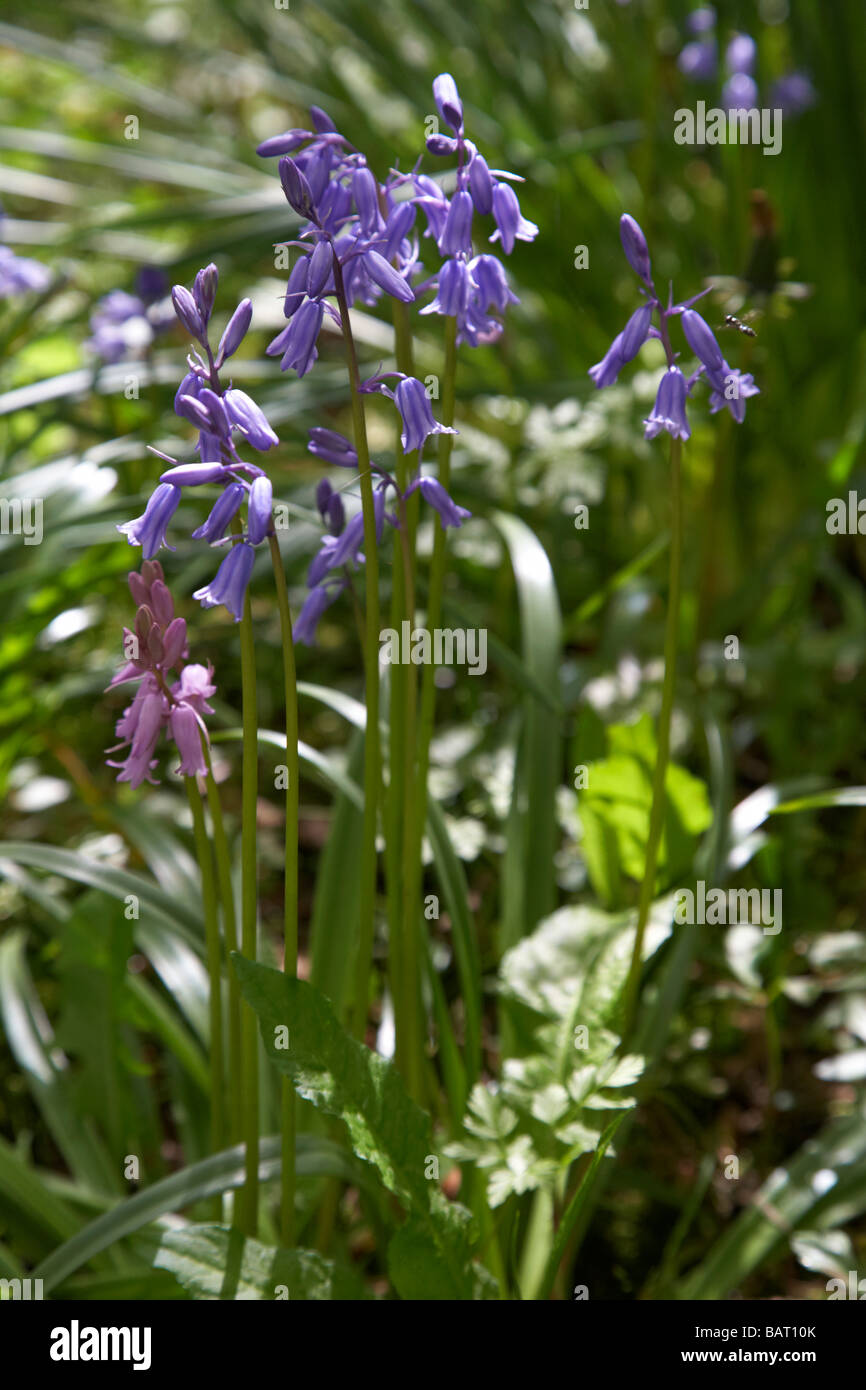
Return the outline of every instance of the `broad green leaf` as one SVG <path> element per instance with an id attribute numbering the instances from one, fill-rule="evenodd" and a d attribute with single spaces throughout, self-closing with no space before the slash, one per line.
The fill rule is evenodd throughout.
<path id="1" fill-rule="evenodd" d="M 32 1274 L 44 1279 L 45 1291 L 49 1292 L 97 1254 L 171 1212 L 181 1211 L 205 1199 L 242 1186 L 245 1178 L 243 1145 L 239 1145 L 193 1164 L 139 1191 L 80 1230 L 44 1260 Z M 333 1176 L 364 1186 L 367 1181 L 365 1169 L 328 1140 L 299 1135 L 296 1146 L 296 1171 L 299 1176 Z M 280 1173 L 281 1139 L 269 1136 L 260 1143 L 259 1179 L 263 1182 L 275 1179 Z"/>
<path id="2" fill-rule="evenodd" d="M 435 1152 L 429 1116 L 408 1097 L 396 1067 L 349 1036 L 340 1025 L 328 1000 L 307 983 L 235 955 L 234 962 L 246 1001 L 258 1016 L 266 1052 L 278 1069 L 291 1079 L 298 1094 L 322 1111 L 345 1121 L 354 1153 L 377 1168 L 383 1183 L 424 1226 L 465 1299 L 472 1296 L 468 1214 L 450 1204 L 426 1174 Z M 289 1030 L 288 1047 L 275 1046 L 284 1028 Z"/>
<path id="3" fill-rule="evenodd" d="M 358 1301 L 365 1297 L 363 1285 L 354 1271 L 342 1268 L 314 1251 L 297 1248 L 289 1250 L 268 1246 L 222 1225 L 192 1224 L 164 1232 L 154 1262 L 155 1267 L 169 1271 L 197 1300 L 267 1301 L 278 1299 L 309 1301 L 344 1300 Z"/>

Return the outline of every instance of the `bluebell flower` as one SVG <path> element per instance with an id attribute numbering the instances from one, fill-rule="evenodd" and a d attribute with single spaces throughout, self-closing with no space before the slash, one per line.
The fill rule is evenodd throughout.
<path id="1" fill-rule="evenodd" d="M 47 287 L 51 279 L 50 271 L 37 260 L 17 256 L 8 246 L 0 246 L 0 300 L 30 292 L 41 292 Z"/>
<path id="2" fill-rule="evenodd" d="M 321 303 L 311 299 L 305 299 L 288 324 L 266 348 L 267 355 L 281 355 L 281 370 L 294 368 L 301 378 L 311 369 L 318 357 L 317 340 L 322 323 L 324 311 Z"/>
<path id="3" fill-rule="evenodd" d="M 243 390 L 230 386 L 224 390 L 218 375 L 221 363 L 236 350 L 250 326 L 252 307 L 249 300 L 242 300 L 230 317 L 215 358 L 207 334 L 214 305 L 218 279 L 216 266 L 210 265 L 196 275 L 193 292 L 175 285 L 171 299 L 184 325 L 195 329 L 204 353 L 192 352 L 188 358 L 189 370 L 183 377 L 174 400 L 176 413 L 197 427 L 199 462 L 181 463 L 160 453 L 168 465 L 142 516 L 119 527 L 131 544 L 140 544 L 148 560 L 165 541 L 166 527 L 178 505 L 182 488 L 216 484 L 223 487 L 206 520 L 193 531 L 193 539 L 220 544 L 246 499 L 249 508 L 244 543 L 232 545 L 213 582 L 195 594 L 207 607 L 222 602 L 239 618 L 256 545 L 264 542 L 272 527 L 272 486 L 260 467 L 240 458 L 234 436 L 263 452 L 279 442 L 262 409 Z"/>
<path id="4" fill-rule="evenodd" d="M 421 477 L 407 488 L 407 496 L 417 489 L 439 515 L 442 529 L 462 526 L 463 521 L 471 517 L 471 512 L 455 503 L 447 491 L 437 479 L 432 477 Z"/>
<path id="5" fill-rule="evenodd" d="M 726 49 L 725 60 L 727 72 L 752 75 L 757 53 L 757 46 L 754 40 L 750 35 L 743 33 L 737 33 L 730 41 Z"/>
<path id="6" fill-rule="evenodd" d="M 341 433 L 322 427 L 314 427 L 309 430 L 310 437 L 308 447 L 309 451 L 324 461 L 343 467 L 356 467 L 358 463 L 358 456 L 352 444 Z"/>
<path id="7" fill-rule="evenodd" d="M 686 381 L 678 367 L 672 366 L 662 375 L 653 411 L 645 422 L 645 437 L 652 440 L 663 430 L 669 433 L 672 437 L 687 440 L 690 436 L 690 427 L 685 412 L 686 396 Z"/>
<path id="8" fill-rule="evenodd" d="M 677 66 L 686 77 L 698 81 L 711 81 L 716 77 L 718 65 L 717 45 L 713 39 L 687 43 L 678 55 Z"/>
<path id="9" fill-rule="evenodd" d="M 230 319 L 220 339 L 215 362 L 216 367 L 222 366 L 225 360 L 233 355 L 238 349 L 250 326 L 252 315 L 252 301 L 248 298 L 244 298 L 238 305 Z"/>
<path id="10" fill-rule="evenodd" d="M 192 532 L 192 539 L 204 539 L 211 543 L 223 538 L 246 496 L 246 488 L 238 482 L 232 482 L 224 490 L 215 503 L 206 521 Z"/>
<path id="11" fill-rule="evenodd" d="M 463 130 L 463 107 L 455 81 L 449 73 L 442 73 L 435 78 L 433 84 L 434 99 L 441 119 L 457 134 Z"/>
<path id="12" fill-rule="evenodd" d="M 312 645 L 318 623 L 326 609 L 337 599 L 347 586 L 345 582 L 337 584 L 326 585 L 316 585 L 310 591 L 293 626 L 293 639 L 296 644 Z"/>
<path id="13" fill-rule="evenodd" d="M 691 34 L 706 33 L 714 28 L 716 21 L 716 13 L 714 7 L 707 5 L 703 5 L 690 13 L 686 21 L 686 26 Z"/>
<path id="14" fill-rule="evenodd" d="M 732 369 L 724 360 L 717 371 L 708 371 L 707 375 L 711 386 L 710 407 L 712 414 L 727 407 L 736 423 L 742 423 L 745 417 L 746 399 L 760 393 L 751 374 Z"/>
<path id="15" fill-rule="evenodd" d="M 456 434 L 456 430 L 437 423 L 433 416 L 431 403 L 422 382 L 415 377 L 405 377 L 398 382 L 394 394 L 394 399 L 403 423 L 401 441 L 404 453 L 412 452 L 422 449 L 425 441 L 430 435 L 443 433 Z"/>
<path id="16" fill-rule="evenodd" d="M 517 197 L 509 183 L 497 182 L 493 190 L 492 198 L 493 214 L 498 228 L 489 239 L 492 243 L 501 238 L 504 252 L 510 255 L 516 240 L 531 241 L 538 235 L 538 227 L 522 215 Z"/>
<path id="17" fill-rule="evenodd" d="M 180 487 L 167 483 L 161 483 L 155 490 L 150 499 L 143 514 L 134 520 L 117 526 L 118 531 L 126 535 L 130 545 L 141 545 L 144 559 L 151 559 L 163 545 L 171 549 L 165 538 L 167 528 L 179 504 L 182 495 Z"/>
<path id="18" fill-rule="evenodd" d="M 223 399 L 225 411 L 232 426 L 237 429 L 254 448 L 263 452 L 278 444 L 279 440 L 260 407 L 244 392 L 236 388 L 229 388 L 224 394 Z"/>
<path id="19" fill-rule="evenodd" d="M 773 109 L 781 109 L 786 117 L 795 117 L 809 109 L 817 102 L 817 93 L 808 74 L 801 71 L 793 71 L 776 80 L 771 88 L 768 105 Z"/>
<path id="20" fill-rule="evenodd" d="M 721 105 L 726 111 L 747 110 L 755 109 L 759 103 L 759 94 L 757 85 L 754 80 L 749 74 L 736 72 L 728 79 L 723 88 L 721 96 Z"/>
<path id="21" fill-rule="evenodd" d="M 193 595 L 206 608 L 224 605 L 234 616 L 236 622 L 242 618 L 245 597 L 255 558 L 253 546 L 244 542 L 239 542 L 230 548 L 211 583 L 195 591 Z"/>
<path id="22" fill-rule="evenodd" d="M 248 536 L 250 544 L 254 546 L 262 542 L 272 531 L 273 488 L 270 479 L 264 475 L 259 475 L 251 484 L 248 502 Z"/>
<path id="23" fill-rule="evenodd" d="M 660 381 L 653 411 L 645 421 L 645 438 L 652 439 L 664 431 L 683 441 L 691 436 L 686 411 L 687 398 L 695 385 L 705 375 L 711 387 L 710 408 L 713 413 L 727 405 L 737 423 L 744 419 L 746 398 L 759 393 L 751 375 L 733 371 L 726 362 L 710 326 L 692 306 L 705 291 L 682 303 L 674 304 L 672 286 L 666 304 L 657 295 L 651 277 L 651 261 L 645 235 L 636 220 L 626 213 L 620 220 L 620 234 L 624 252 L 631 267 L 644 283 L 646 300 L 632 315 L 625 327 L 614 339 L 605 356 L 589 370 L 589 375 L 598 389 L 614 384 L 623 366 L 634 357 L 649 336 L 660 340 L 665 350 L 667 369 Z M 680 316 L 685 340 L 700 361 L 700 367 L 687 381 L 678 366 L 670 338 L 671 322 Z M 653 315 L 657 317 L 658 327 L 652 325 Z"/>

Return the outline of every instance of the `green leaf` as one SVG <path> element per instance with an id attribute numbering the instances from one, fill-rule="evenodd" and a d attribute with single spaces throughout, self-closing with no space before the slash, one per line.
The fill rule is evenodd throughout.
<path id="1" fill-rule="evenodd" d="M 291 1079 L 299 1095 L 324 1112 L 345 1121 L 353 1149 L 359 1157 L 376 1167 L 385 1185 L 423 1225 L 464 1298 L 472 1298 L 468 1218 L 463 1209 L 450 1205 L 426 1174 L 434 1149 L 429 1116 L 408 1097 L 396 1067 L 349 1036 L 341 1027 L 328 1000 L 309 984 L 234 954 L 233 958 L 245 999 L 258 1015 L 266 1052 L 279 1070 Z M 283 1027 L 289 1030 L 289 1047 L 279 1049 L 274 1043 Z"/>
<path id="2" fill-rule="evenodd" d="M 555 903 L 555 876 L 554 861 L 556 842 L 555 794 L 561 777 L 562 732 L 560 723 L 537 698 L 527 696 L 520 750 L 516 763 L 506 856 L 505 873 L 508 885 L 502 935 L 504 946 L 512 945 L 549 911 Z M 542 544 L 526 524 L 515 516 L 499 511 L 491 518 L 505 541 L 513 569 L 520 610 L 523 660 L 535 683 L 558 694 L 561 639 L 561 614 L 553 571 Z"/>
<path id="3" fill-rule="evenodd" d="M 243 1236 L 240 1232 L 221 1225 L 192 1224 L 164 1232 L 154 1262 L 155 1267 L 169 1271 L 195 1298 L 204 1300 L 265 1301 L 277 1299 L 312 1301 L 342 1300 L 357 1301 L 365 1297 L 363 1285 L 354 1271 L 344 1269 L 314 1251 L 302 1249 L 278 1249 Z"/>
<path id="4" fill-rule="evenodd" d="M 401 1299 L 420 1301 L 455 1301 L 464 1296 L 461 1292 L 462 1285 L 455 1281 L 435 1242 L 423 1224 L 411 1218 L 396 1233 L 388 1246 L 388 1270 L 393 1284 Z M 498 1286 L 494 1278 L 482 1266 L 474 1265 L 475 1284 L 472 1297 L 477 1300 L 490 1300 L 499 1298 Z"/>
<path id="5" fill-rule="evenodd" d="M 242 1186 L 245 1180 L 244 1147 L 239 1145 L 193 1164 L 141 1190 L 80 1230 L 44 1260 L 33 1272 L 34 1277 L 43 1278 L 46 1292 L 50 1291 L 103 1250 L 171 1212 L 180 1211 L 210 1197 Z M 364 1186 L 367 1182 L 364 1168 L 327 1140 L 300 1135 L 296 1145 L 296 1170 L 299 1176 L 332 1176 Z M 269 1136 L 260 1145 L 259 1179 L 263 1182 L 275 1179 L 280 1173 L 281 1139 Z"/>

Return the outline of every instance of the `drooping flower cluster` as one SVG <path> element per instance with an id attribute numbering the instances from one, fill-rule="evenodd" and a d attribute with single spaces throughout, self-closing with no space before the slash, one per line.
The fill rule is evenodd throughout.
<path id="1" fill-rule="evenodd" d="M 262 453 L 279 442 L 260 407 L 242 390 L 220 385 L 220 369 L 238 349 L 249 328 L 252 316 L 252 302 L 245 298 L 235 309 L 214 352 L 207 336 L 219 278 L 216 265 L 210 265 L 197 273 L 192 292 L 177 284 L 172 291 L 173 311 L 201 348 L 187 358 L 189 369 L 175 396 L 175 412 L 198 429 L 199 462 L 183 464 L 163 454 L 158 455 L 170 464 L 140 517 L 117 527 L 133 545 L 140 545 L 145 559 L 151 559 L 166 542 L 167 528 L 181 500 L 182 488 L 219 484 L 222 490 L 205 521 L 193 531 L 192 536 L 219 547 L 233 541 L 213 581 L 193 594 L 206 608 L 224 604 L 238 621 L 242 615 L 244 600 L 254 561 L 254 550 L 272 531 L 273 496 L 271 483 L 262 469 L 239 458 L 235 436 Z M 247 504 L 247 526 L 239 539 L 226 535 L 245 500 Z"/>
<path id="2" fill-rule="evenodd" d="M 749 34 L 738 32 L 733 35 L 725 49 L 724 60 L 725 80 L 721 95 L 721 105 L 726 110 L 754 109 L 760 106 L 759 88 L 754 76 L 758 45 Z M 715 31 L 716 13 L 712 6 L 702 5 L 690 14 L 686 23 L 691 37 L 679 54 L 677 64 L 683 74 L 696 81 L 714 81 L 717 75 L 719 46 Z M 769 109 L 781 109 L 786 116 L 797 116 L 815 104 L 817 97 L 810 79 L 806 73 L 794 70 L 777 79 L 770 89 L 768 103 Z"/>
<path id="3" fill-rule="evenodd" d="M 623 367 L 635 357 L 645 341 L 652 337 L 661 341 L 667 358 L 667 369 L 661 379 L 654 408 L 645 422 L 645 438 L 652 439 L 664 430 L 675 438 L 688 439 L 691 433 L 686 413 L 686 401 L 697 382 L 705 375 L 711 388 L 710 409 L 714 413 L 726 406 L 738 424 L 745 418 L 746 398 L 760 393 L 751 374 L 732 369 L 725 359 L 710 326 L 691 306 L 708 291 L 704 291 L 684 302 L 674 305 L 671 285 L 666 307 L 657 295 L 652 278 L 649 251 L 643 232 L 637 222 L 626 213 L 620 220 L 620 233 L 623 249 L 630 266 L 640 278 L 646 302 L 636 309 L 623 329 L 616 337 L 602 360 L 589 369 L 589 375 L 598 389 L 612 385 Z M 687 380 L 677 364 L 679 354 L 674 352 L 670 341 L 669 320 L 681 316 L 684 337 L 701 364 Z M 658 321 L 657 328 L 652 322 L 654 313 Z"/>
<path id="4" fill-rule="evenodd" d="M 317 107 L 311 108 L 311 129 L 295 128 L 261 143 L 257 152 L 264 157 L 279 155 L 279 173 L 286 199 L 303 221 L 299 240 L 288 244 L 301 252 L 288 280 L 283 311 L 289 323 L 268 347 L 267 354 L 280 357 L 282 370 L 294 369 L 302 377 L 317 360 L 317 340 L 326 312 L 339 327 L 340 313 L 327 299 L 337 296 L 337 276 L 348 307 L 359 301 L 372 307 L 384 293 L 409 304 L 416 297 L 410 281 L 417 268 L 417 241 L 410 236 L 416 216 L 413 200 L 398 196 L 404 189 L 411 193 L 411 177 L 391 171 L 385 184 L 379 184 L 362 156 L 337 130 L 329 115 Z"/>
<path id="5" fill-rule="evenodd" d="M 362 383 L 362 392 L 384 394 L 394 402 L 402 420 L 401 444 L 404 454 L 418 453 L 418 464 L 412 481 L 402 491 L 393 476 L 373 462 L 370 467 L 377 478 L 374 501 L 377 541 L 381 541 L 386 519 L 393 528 L 403 524 L 406 500 L 417 491 L 438 514 L 443 528 L 461 526 L 471 513 L 456 504 L 438 479 L 421 475 L 421 458 L 426 439 L 432 435 L 457 432 L 436 422 L 422 381 L 395 371 L 374 377 Z M 294 640 L 310 646 L 321 615 L 351 583 L 351 575 L 365 559 L 361 549 L 364 539 L 362 512 L 358 511 L 347 523 L 342 498 L 324 477 L 317 487 L 317 504 L 327 531 L 309 569 L 307 579 L 309 591 L 294 629 Z M 335 431 L 317 427 L 310 431 L 309 449 L 316 457 L 341 467 L 357 468 L 358 458 L 348 439 Z M 385 510 L 388 491 L 393 491 L 400 511 L 396 515 Z M 388 387 L 388 379 L 396 379 L 396 388 Z"/>
<path id="6" fill-rule="evenodd" d="M 120 742 L 108 751 L 128 750 L 122 762 L 108 760 L 108 766 L 121 769 L 116 780 L 138 788 L 145 780 L 154 783 L 155 753 L 162 735 L 174 743 L 181 759 L 177 770 L 187 777 L 205 773 L 208 768 L 201 738 L 208 739 L 203 715 L 214 713 L 208 701 L 215 692 L 212 667 L 188 663 L 187 629 L 184 619 L 174 617 L 174 606 L 159 561 L 145 560 L 140 573 L 132 572 L 128 576 L 130 591 L 137 608 L 133 629 L 124 629 L 123 653 L 126 660 L 107 689 L 132 680 L 140 682 L 134 698 L 117 722 L 115 731 Z"/>
<path id="7" fill-rule="evenodd" d="M 454 137 L 437 136 L 428 146 L 439 154 L 458 152 L 458 190 L 450 201 L 436 182 L 422 175 L 391 170 L 384 184 L 377 182 L 364 157 L 339 133 L 327 113 L 312 107 L 310 129 L 294 128 L 261 144 L 260 156 L 279 156 L 279 172 L 286 199 L 302 220 L 299 240 L 288 243 L 301 253 L 289 276 L 284 305 L 287 324 L 267 350 L 281 358 L 281 368 L 305 375 L 317 360 L 317 341 L 326 312 L 342 328 L 341 309 L 359 301 L 373 306 L 383 294 L 409 304 L 423 288 L 436 288 L 436 300 L 425 311 L 457 315 L 460 337 L 473 343 L 493 340 L 502 325 L 488 314 L 493 306 L 500 312 L 514 299 L 497 258 L 472 255 L 471 229 L 474 210 L 493 212 L 498 227 L 491 240 L 500 238 L 509 253 L 518 238 L 531 239 L 538 229 L 523 219 L 511 187 L 493 174 L 463 135 L 462 107 L 452 78 L 442 74 L 433 85 L 440 116 L 454 132 Z M 380 540 L 386 518 L 393 527 L 402 525 L 406 499 L 416 491 L 438 512 L 442 526 L 459 526 L 470 513 L 455 504 L 437 479 L 421 476 L 422 450 L 429 435 L 457 432 L 436 422 L 423 382 L 401 372 L 390 372 L 363 381 L 361 392 L 384 394 L 394 402 L 402 421 L 401 443 L 404 454 L 418 454 L 413 480 L 401 491 L 394 478 L 373 461 L 375 520 Z M 349 586 L 353 572 L 364 562 L 362 513 L 346 521 L 342 500 L 325 479 L 316 494 L 326 533 L 308 572 L 309 592 L 295 626 L 295 640 L 310 644 L 323 611 Z M 349 440 L 331 429 L 311 429 L 309 450 L 324 462 L 357 469 L 358 455 Z M 412 287 L 421 270 L 415 224 L 419 206 L 445 263 L 438 276 Z M 396 495 L 398 514 L 389 514 L 385 506 L 389 491 Z"/>
<path id="8" fill-rule="evenodd" d="M 110 292 L 98 301 L 91 316 L 90 323 L 92 336 L 84 345 L 105 362 L 112 363 L 129 358 L 139 358 L 145 355 L 158 335 L 168 330 L 175 323 L 175 314 L 168 292 L 168 283 L 163 273 L 158 267 L 144 266 L 138 272 L 134 295 L 118 289 Z"/>
<path id="9" fill-rule="evenodd" d="M 431 133 L 426 142 L 428 151 L 437 156 L 457 155 L 456 190 L 449 200 L 439 184 L 423 175 L 416 176 L 417 200 L 427 217 L 427 235 L 433 238 L 445 261 L 432 282 L 437 297 L 421 314 L 439 313 L 457 318 L 458 341 L 474 346 L 493 342 L 502 332 L 501 316 L 517 298 L 509 288 L 503 264 L 492 254 L 474 254 L 472 233 L 475 214 L 492 216 L 496 225 L 489 243 L 500 242 L 505 255 L 510 255 L 517 240 L 532 241 L 539 228 L 523 216 L 511 182 L 523 180 L 508 171 L 491 169 L 472 141 L 465 138 L 463 105 L 453 77 L 446 72 L 437 76 L 432 87 L 439 116 L 453 134 Z"/>

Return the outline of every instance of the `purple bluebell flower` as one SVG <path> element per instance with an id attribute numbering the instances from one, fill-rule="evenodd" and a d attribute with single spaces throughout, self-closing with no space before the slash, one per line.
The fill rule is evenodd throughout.
<path id="1" fill-rule="evenodd" d="M 272 530 L 273 489 L 269 478 L 263 475 L 254 479 L 251 486 L 248 502 L 248 532 L 250 544 L 255 546 L 263 541 Z"/>
<path id="2" fill-rule="evenodd" d="M 345 583 L 326 586 L 321 584 L 312 587 L 302 607 L 293 627 L 293 639 L 295 643 L 310 646 L 314 643 L 316 629 L 325 610 L 336 600 L 346 587 Z"/>
<path id="3" fill-rule="evenodd" d="M 714 7 L 707 5 L 703 5 L 691 12 L 686 21 L 686 26 L 690 33 L 695 34 L 706 33 L 714 28 L 716 21 L 716 13 Z"/>
<path id="4" fill-rule="evenodd" d="M 750 35 L 743 33 L 737 33 L 730 41 L 726 49 L 725 58 L 726 69 L 730 75 L 736 73 L 751 75 L 754 70 L 754 66 L 757 53 L 757 46 L 754 40 Z"/>
<path id="5" fill-rule="evenodd" d="M 247 491 L 242 484 L 233 481 L 224 490 L 214 505 L 206 521 L 192 532 L 192 539 L 204 539 L 211 543 L 223 538 L 234 517 L 240 508 Z"/>
<path id="6" fill-rule="evenodd" d="M 167 528 L 181 499 L 181 488 L 169 483 L 162 483 L 157 486 L 141 516 L 129 522 L 117 526 L 118 531 L 126 535 L 131 545 L 141 545 L 144 559 L 151 559 L 163 545 L 172 550 L 165 538 Z"/>
<path id="7" fill-rule="evenodd" d="M 471 517 L 471 512 L 455 503 L 447 491 L 437 479 L 432 477 L 422 477 L 407 489 L 407 496 L 417 488 L 423 497 L 439 515 L 442 529 L 462 526 L 463 521 Z"/>
<path id="8" fill-rule="evenodd" d="M 631 316 L 620 336 L 620 346 L 619 350 L 624 364 L 633 360 L 647 339 L 650 330 L 652 315 L 652 305 L 648 303 L 639 307 Z"/>
<path id="9" fill-rule="evenodd" d="M 334 293 L 333 278 L 333 254 L 330 244 L 326 241 L 320 241 L 313 251 L 309 259 L 307 283 L 306 291 L 311 299 L 318 299 L 325 293 Z"/>
<path id="10" fill-rule="evenodd" d="M 621 241 L 626 258 L 634 271 L 647 285 L 651 285 L 651 263 L 646 238 L 637 221 L 628 214 L 623 214 L 619 224 Z"/>
<path id="11" fill-rule="evenodd" d="M 41 292 L 46 289 L 51 279 L 50 271 L 38 261 L 18 256 L 8 246 L 0 246 L 0 300 L 30 292 Z"/>
<path id="12" fill-rule="evenodd" d="M 696 81 L 711 81 L 716 77 L 718 62 L 717 46 L 715 40 L 711 40 L 689 42 L 683 48 L 677 58 L 677 66 L 686 77 Z"/>
<path id="13" fill-rule="evenodd" d="M 116 362 L 128 357 L 141 357 L 150 347 L 155 337 L 155 329 L 148 316 L 147 306 L 139 296 L 115 289 L 98 301 L 91 316 L 90 325 L 92 335 L 85 345 L 92 352 L 107 362 Z"/>
<path id="14" fill-rule="evenodd" d="M 414 291 L 402 276 L 376 251 L 370 249 L 363 254 L 363 262 L 366 272 L 377 285 L 394 298 L 406 303 L 413 303 L 415 296 Z"/>
<path id="15" fill-rule="evenodd" d="M 394 395 L 394 399 L 401 416 L 403 427 L 401 441 L 404 453 L 409 453 L 422 449 L 427 437 L 433 434 L 457 434 L 456 430 L 437 423 L 433 417 L 432 408 L 423 383 L 415 377 L 405 377 L 398 382 Z"/>
<path id="16" fill-rule="evenodd" d="M 687 391 L 685 378 L 677 366 L 670 366 L 661 378 L 655 404 L 652 412 L 645 422 L 645 437 L 649 440 L 654 438 L 663 430 L 668 432 L 672 437 L 687 440 L 690 436 L 690 429 L 685 409 Z"/>
<path id="17" fill-rule="evenodd" d="M 208 484 L 229 482 L 231 478 L 230 470 L 226 465 L 219 463 L 209 463 L 203 462 L 198 464 L 178 465 L 170 468 L 160 476 L 160 482 L 173 484 L 177 487 L 196 486 Z"/>
<path id="18" fill-rule="evenodd" d="M 212 263 L 197 272 L 192 293 L 200 316 L 204 325 L 208 324 L 214 304 L 218 282 L 218 271 L 216 265 Z"/>
<path id="19" fill-rule="evenodd" d="M 313 195 L 309 182 L 297 162 L 285 155 L 279 162 L 279 175 L 286 198 L 292 207 L 301 217 L 313 219 L 315 215 Z"/>
<path id="20" fill-rule="evenodd" d="M 236 352 L 249 329 L 252 317 L 252 301 L 248 298 L 244 298 L 238 305 L 230 319 L 219 341 L 215 365 L 219 367 Z"/>
<path id="21" fill-rule="evenodd" d="M 230 388 L 224 393 L 223 401 L 228 418 L 232 426 L 238 430 L 254 448 L 260 451 L 266 451 L 278 444 L 279 440 L 260 407 L 244 392 L 236 388 Z"/>
<path id="22" fill-rule="evenodd" d="M 476 153 L 469 166 L 469 189 L 476 209 L 480 215 L 490 215 L 493 211 L 493 196 L 495 184 L 486 161 L 480 154 Z"/>
<path id="23" fill-rule="evenodd" d="M 200 343 L 205 342 L 206 328 L 194 296 L 183 286 L 177 285 L 172 288 L 171 295 L 177 317 L 190 334 Z"/>
<path id="24" fill-rule="evenodd" d="M 192 593 L 193 597 L 201 602 L 203 607 L 208 608 L 223 605 L 234 615 L 235 621 L 240 621 L 243 613 L 245 597 L 255 558 L 255 549 L 245 542 L 239 542 L 231 547 L 222 562 L 213 581 Z"/>
<path id="25" fill-rule="evenodd" d="M 358 463 L 358 456 L 350 441 L 337 432 L 323 427 L 312 427 L 309 432 L 310 437 L 308 447 L 309 451 L 324 461 L 343 467 L 356 467 Z"/>
<path id="26" fill-rule="evenodd" d="M 284 305 L 284 315 L 288 320 L 294 315 L 304 301 L 307 292 L 310 262 L 310 256 L 301 256 L 290 273 L 287 284 Z"/>
<path id="27" fill-rule="evenodd" d="M 471 255 L 472 247 L 471 235 L 474 206 L 471 194 L 465 190 L 458 190 L 451 200 L 443 228 L 438 240 L 439 251 L 444 256 Z M 503 189 L 509 187 L 502 184 Z"/>
<path id="28" fill-rule="evenodd" d="M 441 267 L 438 277 L 437 295 L 433 302 L 420 311 L 423 316 L 435 313 L 462 319 L 467 313 L 473 294 L 478 287 L 468 263 L 463 257 L 446 260 Z"/>
<path id="29" fill-rule="evenodd" d="M 747 110 L 754 110 L 759 105 L 759 94 L 757 85 L 752 77 L 746 73 L 734 73 L 724 85 L 721 95 L 721 105 L 726 111 Z"/>
<path id="30" fill-rule="evenodd" d="M 642 229 L 630 215 L 624 215 L 619 223 L 623 248 L 630 265 L 644 282 L 646 301 L 632 315 L 625 327 L 616 337 L 602 360 L 589 369 L 590 378 L 599 389 L 613 384 L 623 366 L 636 355 L 644 341 L 651 336 L 663 344 L 668 366 L 660 381 L 654 408 L 645 422 L 645 437 L 651 440 L 663 431 L 683 441 L 691 436 L 686 412 L 687 396 L 705 374 L 711 387 L 710 405 L 712 413 L 727 405 L 735 421 L 742 422 L 745 414 L 745 398 L 759 393 L 751 375 L 732 371 L 724 359 L 714 334 L 702 316 L 692 307 L 705 291 L 681 303 L 674 304 L 672 285 L 666 303 L 659 299 L 652 283 L 649 250 Z M 687 382 L 677 364 L 670 337 L 671 322 L 681 317 L 684 338 L 702 364 Z M 658 328 L 651 325 L 654 314 L 658 320 Z"/>
<path id="31" fill-rule="evenodd" d="M 723 354 L 711 329 L 702 316 L 692 309 L 684 310 L 681 318 L 684 334 L 691 349 L 709 371 L 718 372 L 724 364 Z"/>
<path id="32" fill-rule="evenodd" d="M 614 339 L 603 358 L 589 369 L 588 373 L 595 386 L 599 389 L 615 384 L 619 373 L 625 363 L 622 353 L 622 333 L 618 333 Z"/>
<path id="33" fill-rule="evenodd" d="M 268 355 L 281 355 L 281 370 L 287 370 L 293 367 L 301 378 L 311 369 L 318 357 L 316 343 L 323 319 L 324 311 L 321 302 L 306 299 L 294 315 L 287 326 L 268 346 L 266 350 Z"/>
<path id="34" fill-rule="evenodd" d="M 433 95 L 441 119 L 458 135 L 463 130 L 463 107 L 455 81 L 450 73 L 442 73 L 435 78 L 433 84 Z"/>
<path id="35" fill-rule="evenodd" d="M 498 228 L 488 239 L 492 242 L 501 239 L 503 250 L 510 255 L 516 240 L 532 241 L 538 235 L 538 226 L 522 216 L 517 197 L 510 185 L 503 182 L 497 182 L 493 191 L 493 214 Z"/>
<path id="36" fill-rule="evenodd" d="M 796 117 L 816 104 L 817 94 L 809 75 L 804 72 L 793 71 L 778 79 L 772 86 L 769 99 L 769 106 L 773 109 L 781 109 L 786 117 Z"/>
<path id="37" fill-rule="evenodd" d="M 708 371 L 707 375 L 711 386 L 710 407 L 712 414 L 727 407 L 736 423 L 742 423 L 745 417 L 746 399 L 760 393 L 751 374 L 732 369 L 724 360 L 717 371 Z"/>
<path id="38" fill-rule="evenodd" d="M 469 281 L 474 281 L 477 288 L 477 297 L 479 304 L 485 313 L 493 306 L 502 314 L 506 311 L 508 304 L 519 302 L 517 297 L 509 288 L 504 267 L 496 257 L 483 254 L 474 258 L 468 265 Z"/>

